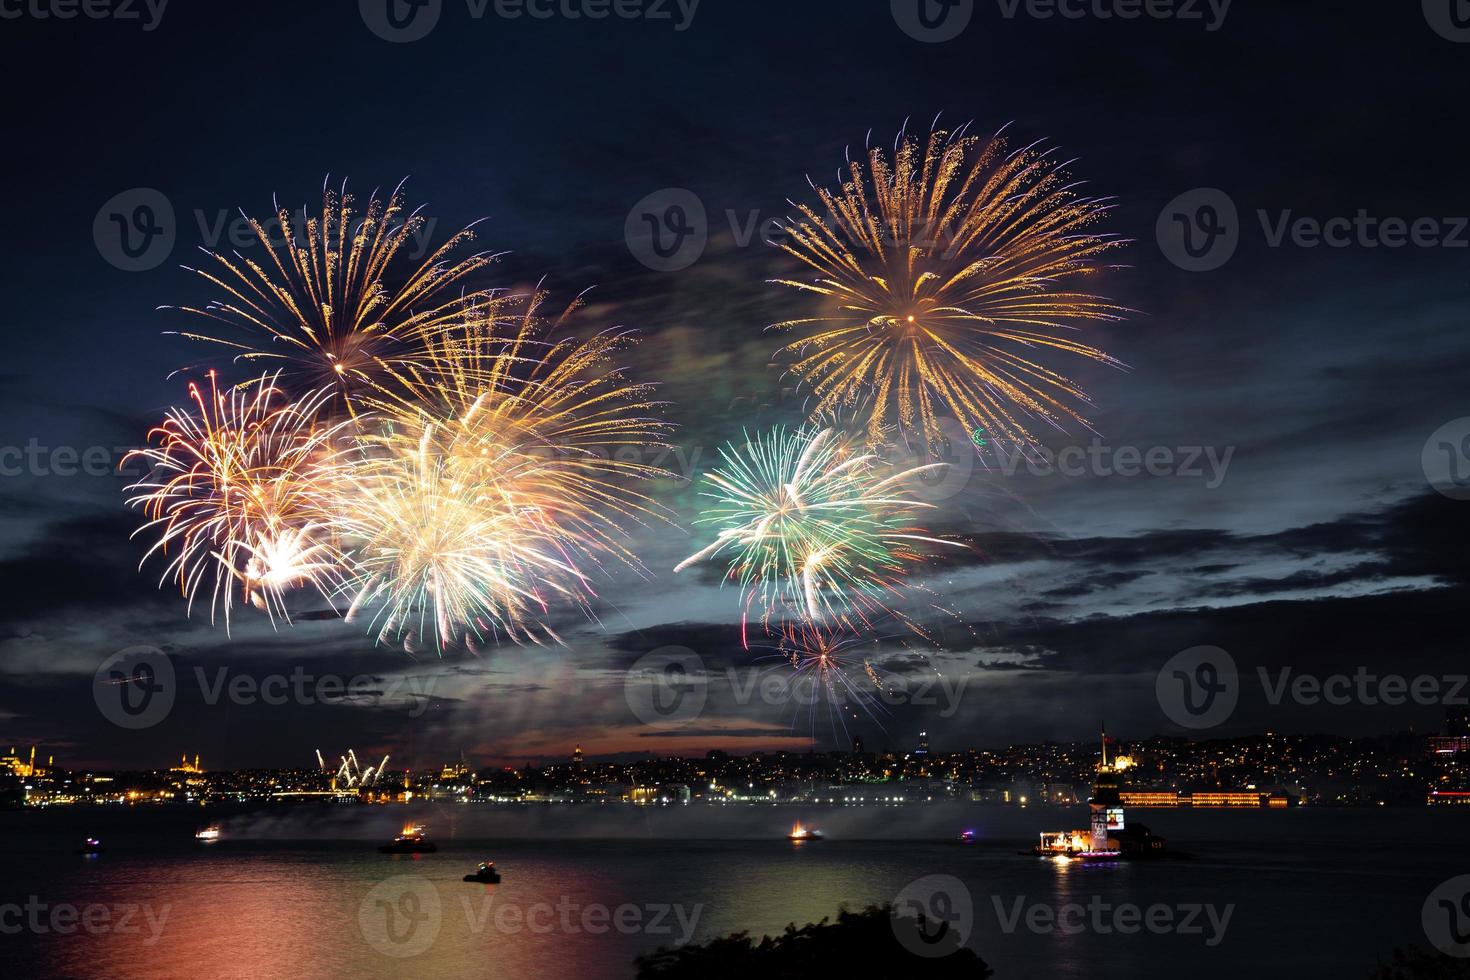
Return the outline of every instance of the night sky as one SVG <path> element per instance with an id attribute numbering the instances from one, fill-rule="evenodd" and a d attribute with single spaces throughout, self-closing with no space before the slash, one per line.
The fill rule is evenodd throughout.
<path id="1" fill-rule="evenodd" d="M 1422 460 L 1444 440 L 1470 451 L 1470 330 L 1470 193 L 1465 190 L 1470 48 L 1432 26 L 1435 5 L 1240 0 L 1195 18 L 1041 18 L 979 0 L 957 38 L 933 43 L 908 35 L 887 0 L 711 0 L 634 19 L 474 17 L 464 0 L 447 0 L 426 38 L 391 44 L 370 30 L 373 3 L 171 0 L 158 20 L 40 18 L 8 0 L 3 6 L 6 227 L 1 240 L 5 334 L 0 379 L 0 746 L 37 744 L 64 765 L 152 766 L 199 752 L 208 767 L 309 764 L 313 749 L 429 766 L 461 756 L 479 765 L 566 756 L 577 741 L 591 755 L 826 747 L 860 734 L 869 748 L 909 748 L 924 728 L 937 750 L 1090 736 L 1104 720 L 1117 735 L 1440 730 L 1442 705 L 1271 705 L 1256 673 L 1463 675 L 1470 504 L 1432 487 Z M 599 584 L 598 623 L 572 614 L 556 621 L 567 648 L 407 654 L 340 622 L 306 616 L 281 632 L 246 611 L 229 637 L 144 569 L 118 474 L 63 474 L 67 452 L 135 446 L 185 387 L 172 373 L 199 350 L 167 332 L 189 322 L 163 305 L 206 302 L 213 294 L 185 266 L 239 213 L 318 204 L 324 176 L 364 195 L 400 181 L 435 220 L 436 241 L 481 216 L 476 246 L 508 251 L 487 279 L 507 287 L 543 283 L 563 300 L 591 286 L 585 322 L 640 331 L 634 374 L 661 381 L 681 453 L 665 462 L 696 478 L 727 438 L 800 418 L 802 393 L 770 363 L 780 340 L 762 330 L 804 303 L 767 280 L 796 270 L 751 227 L 815 199 L 806 180 L 833 185 L 847 149 L 924 129 L 939 120 L 1055 145 L 1090 192 L 1118 199 L 1108 230 L 1134 240 L 1105 292 L 1138 314 L 1087 334 L 1129 367 L 1065 364 L 1095 399 L 1090 417 L 1105 447 L 1167 448 L 1181 465 L 1199 446 L 1198 475 L 1005 472 L 976 465 L 939 493 L 931 526 L 973 546 L 923 579 L 963 619 L 940 627 L 936 646 L 887 644 L 882 656 L 893 675 L 964 684 L 955 705 L 895 705 L 887 717 L 810 722 L 785 705 L 737 704 L 725 668 L 744 668 L 736 592 L 708 573 L 670 571 L 711 533 L 694 527 L 697 480 L 658 489 L 679 524 L 637 530 L 634 547 L 655 578 L 615 570 Z M 93 674 L 114 652 L 142 644 L 166 650 L 180 680 L 175 706 L 159 724 L 132 732 L 112 726 L 93 700 Z M 1238 708 L 1219 727 L 1193 733 L 1168 718 L 1154 692 L 1160 666 L 1197 644 L 1228 650 L 1242 676 Z M 641 725 L 624 696 L 628 667 L 670 644 L 696 652 L 708 672 L 707 704 L 698 718 L 672 732 Z M 707 247 L 687 269 L 654 272 L 633 255 L 623 229 L 635 204 L 669 187 L 692 190 L 706 210 Z M 1236 252 L 1216 269 L 1191 272 L 1172 263 L 1156 232 L 1166 205 L 1196 188 L 1219 188 L 1236 206 Z M 323 704 L 211 704 L 195 678 L 289 674 L 370 678 L 364 694 Z M 139 187 L 159 191 L 173 212 L 171 249 L 129 272 L 98 213 L 116 196 L 131 208 Z M 1442 244 L 1271 242 L 1281 221 L 1358 216 L 1432 220 Z M 1095 438 L 1081 428 L 1045 437 L 1054 451 Z M 28 445 L 45 449 L 42 467 L 19 461 Z"/>

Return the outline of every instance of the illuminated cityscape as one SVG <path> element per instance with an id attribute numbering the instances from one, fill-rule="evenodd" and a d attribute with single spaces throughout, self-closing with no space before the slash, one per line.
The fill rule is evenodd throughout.
<path id="1" fill-rule="evenodd" d="M 0 0 L 9 172 L 0 468 L 0 980 L 522 980 L 668 980 L 1355 977 L 1381 980 L 1470 977 L 1470 740 L 1465 610 L 1470 607 L 1470 126 L 1470 0 L 1338 4 L 1220 0 L 253 0 Z"/>
<path id="2" fill-rule="evenodd" d="M 1097 767 L 1097 744 L 1088 742 L 1015 745 L 995 750 L 931 750 L 927 731 L 912 751 L 866 751 L 859 737 L 850 752 L 756 752 L 736 756 L 717 749 L 697 758 L 673 756 L 630 761 L 591 760 L 575 745 L 568 761 L 499 768 L 476 768 L 464 760 L 428 768 L 390 769 L 388 760 L 360 769 L 353 749 L 334 768 L 317 752 L 317 765 L 298 769 L 207 770 L 196 755 L 168 768 L 99 772 L 37 766 L 12 750 L 0 763 L 6 805 L 273 802 L 405 803 L 421 799 L 475 804 L 546 803 L 647 804 L 822 803 L 853 805 L 913 804 L 948 800 L 1007 805 L 1074 805 L 1086 800 Z M 1124 778 L 1120 802 L 1131 807 L 1413 806 L 1470 802 L 1470 734 L 1422 735 L 1406 733 L 1367 737 L 1269 734 L 1196 741 L 1158 736 L 1120 746 L 1109 767 Z"/>

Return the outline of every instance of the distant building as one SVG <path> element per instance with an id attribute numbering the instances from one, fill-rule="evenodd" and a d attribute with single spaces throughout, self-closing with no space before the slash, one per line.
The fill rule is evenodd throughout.
<path id="1" fill-rule="evenodd" d="M 1447 707 L 1446 712 L 1446 733 L 1441 736 L 1428 736 L 1428 753 L 1433 756 L 1448 756 L 1464 754 L 1470 754 L 1470 708 L 1460 707 Z"/>
<path id="2" fill-rule="evenodd" d="M 46 770 L 37 767 L 35 760 L 36 751 L 33 745 L 30 750 L 28 761 L 20 757 L 13 746 L 8 754 L 0 759 L 0 775 L 9 775 L 22 778 L 38 777 L 44 774 Z"/>

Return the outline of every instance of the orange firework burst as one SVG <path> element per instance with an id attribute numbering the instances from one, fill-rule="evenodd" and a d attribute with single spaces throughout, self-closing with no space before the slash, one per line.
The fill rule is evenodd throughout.
<path id="1" fill-rule="evenodd" d="M 228 294 L 200 308 L 180 308 L 226 325 L 223 333 L 184 332 L 180 335 L 221 345 L 245 362 L 279 362 L 281 376 L 304 389 L 334 388 L 335 407 L 353 410 L 362 396 L 376 388 L 388 371 L 416 361 L 427 338 L 460 321 L 467 310 L 491 295 L 489 290 L 468 288 L 472 275 L 497 258 L 489 253 L 460 254 L 461 246 L 474 237 L 471 225 L 419 260 L 411 255 L 431 226 L 417 209 L 408 211 L 399 186 L 385 201 L 374 193 L 359 215 L 350 195 L 325 189 L 320 217 L 300 218 L 278 206 L 273 227 L 248 217 L 261 260 L 237 252 L 230 257 L 210 251 L 211 265 L 193 271 Z"/>
<path id="2" fill-rule="evenodd" d="M 326 594 L 337 573 L 339 557 L 324 529 L 325 519 L 318 509 L 319 494 L 339 466 L 332 443 L 344 424 L 324 425 L 317 420 L 332 392 L 323 390 L 296 402 L 289 401 L 273 376 L 262 377 L 248 389 L 219 390 L 212 371 L 208 394 L 191 382 L 189 394 L 198 412 L 174 408 L 149 435 L 150 446 L 128 454 L 149 463 L 150 475 L 130 487 L 130 505 L 142 508 L 148 520 L 136 533 L 153 532 L 158 537 L 143 557 L 172 553 L 162 580 L 174 579 L 191 606 L 202 588 L 211 592 L 211 620 L 220 609 L 228 629 L 237 582 L 244 600 L 266 611 L 273 618 L 286 616 L 284 593 L 307 584 Z"/>
<path id="3" fill-rule="evenodd" d="M 816 272 L 816 279 L 775 281 L 823 297 L 828 307 L 822 314 L 775 324 L 772 329 L 801 330 L 805 335 L 783 348 L 797 377 L 811 385 L 816 401 L 812 415 L 826 418 L 870 400 L 869 438 L 880 442 L 884 427 L 895 422 L 938 442 L 940 409 L 947 408 L 968 432 L 982 428 L 994 438 L 1032 445 L 1031 421 L 1057 426 L 1084 420 L 1076 407 L 1089 401 L 1077 383 L 1032 358 L 1052 350 L 1114 365 L 1114 359 L 1071 335 L 1079 321 L 1117 321 L 1125 311 L 1079 285 L 1106 269 L 1105 256 L 1124 242 L 1091 230 L 1111 207 L 1105 199 L 1079 196 L 1062 167 L 1035 145 L 1009 152 L 1001 135 L 987 139 L 935 130 L 926 140 L 901 136 L 891 157 L 881 148 L 869 148 L 866 161 L 852 160 L 839 192 L 816 189 L 827 216 L 803 205 L 780 247 Z"/>

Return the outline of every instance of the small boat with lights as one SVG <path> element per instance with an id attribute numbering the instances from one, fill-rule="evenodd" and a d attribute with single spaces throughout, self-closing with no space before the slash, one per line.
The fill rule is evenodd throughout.
<path id="1" fill-rule="evenodd" d="M 77 849 L 74 853 L 81 855 L 95 855 L 101 853 L 102 847 L 99 839 L 90 837 L 85 839 L 82 846 Z"/>
<path id="2" fill-rule="evenodd" d="M 437 846 L 426 837 L 422 826 L 410 825 L 404 828 L 403 832 L 391 842 L 378 847 L 379 853 L 392 854 L 409 854 L 432 853 L 437 852 Z"/>
<path id="3" fill-rule="evenodd" d="M 959 834 L 958 841 L 967 844 L 974 843 L 976 839 L 976 831 L 972 829 L 966 829 Z"/>
<path id="4" fill-rule="evenodd" d="M 802 827 L 799 823 L 794 825 L 791 831 L 787 836 L 787 839 L 795 843 L 801 843 L 809 841 L 819 841 L 824 839 L 824 834 L 820 829 Z"/>
<path id="5" fill-rule="evenodd" d="M 211 825 L 198 830 L 194 836 L 196 840 L 205 843 L 211 843 L 219 840 L 221 835 L 219 827 Z"/>
<path id="6" fill-rule="evenodd" d="M 481 863 L 473 874 L 464 876 L 463 881 L 474 883 L 497 884 L 501 882 L 501 877 L 493 861 Z"/>

